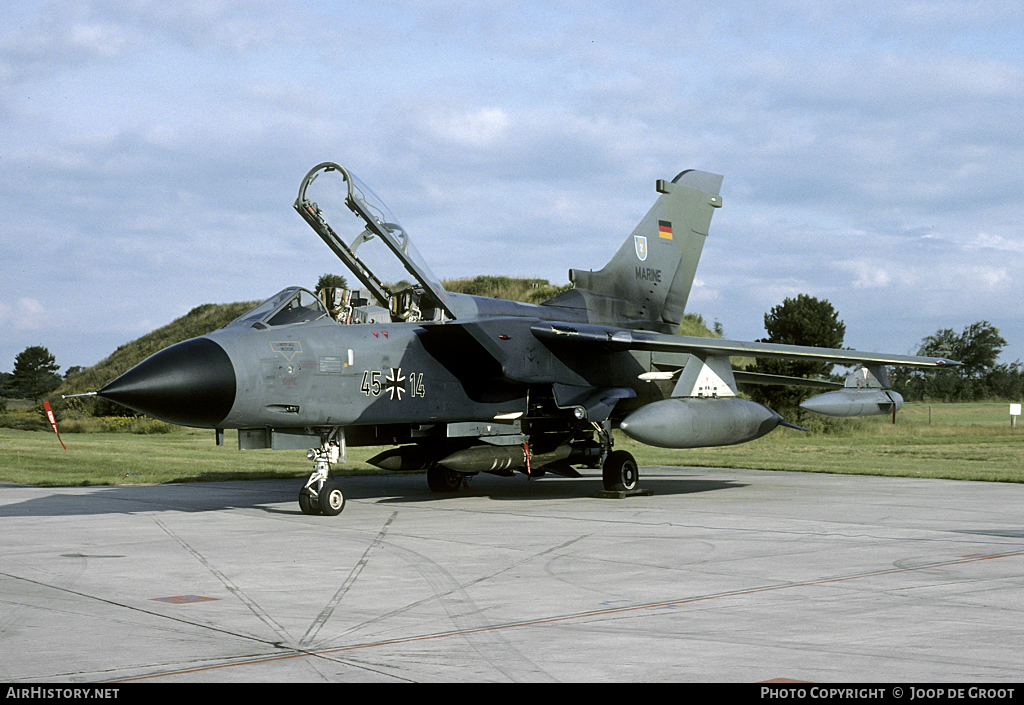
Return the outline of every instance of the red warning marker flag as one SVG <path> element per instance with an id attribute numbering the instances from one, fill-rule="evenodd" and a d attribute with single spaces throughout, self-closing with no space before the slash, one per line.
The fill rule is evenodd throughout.
<path id="1" fill-rule="evenodd" d="M 60 438 L 54 414 L 48 401 L 44 401 L 44 408 L 50 423 L 56 435 L 64 450 L 66 451 L 66 446 Z"/>

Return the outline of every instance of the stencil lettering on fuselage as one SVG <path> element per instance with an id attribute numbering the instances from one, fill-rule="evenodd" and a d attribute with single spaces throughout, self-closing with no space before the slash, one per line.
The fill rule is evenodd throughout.
<path id="1" fill-rule="evenodd" d="M 296 355 L 302 352 L 302 347 L 300 342 L 296 341 L 273 341 L 269 344 L 274 352 L 282 355 L 287 361 L 291 362 Z"/>

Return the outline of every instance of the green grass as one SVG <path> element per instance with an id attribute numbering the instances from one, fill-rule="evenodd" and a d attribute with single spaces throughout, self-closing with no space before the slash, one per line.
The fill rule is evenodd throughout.
<path id="1" fill-rule="evenodd" d="M 1024 423 L 1011 430 L 1008 404 L 953 404 L 931 405 L 932 421 L 929 425 L 929 404 L 909 404 L 900 412 L 895 426 L 887 416 L 852 420 L 844 432 L 808 434 L 785 428 L 778 429 L 762 439 L 738 446 L 675 451 L 645 448 L 625 439 L 618 446 L 633 452 L 642 464 L 681 465 L 955 479 L 1015 482 L 1024 482 Z"/>
<path id="2" fill-rule="evenodd" d="M 442 285 L 448 292 L 461 293 L 490 298 L 497 298 L 528 303 L 539 304 L 550 299 L 571 288 L 570 284 L 560 285 L 553 285 L 546 279 L 480 275 L 476 277 L 441 281 Z"/>
<path id="3" fill-rule="evenodd" d="M 886 416 L 857 420 L 824 433 L 807 434 L 783 427 L 752 443 L 729 447 L 687 450 L 667 450 L 645 447 L 617 434 L 616 447 L 632 451 L 641 465 L 703 466 L 1015 482 L 1024 482 L 1024 423 L 1011 430 L 1008 404 L 956 404 L 932 405 L 932 424 L 928 423 L 927 404 L 910 404 L 900 412 L 895 427 Z M 212 431 L 180 429 L 164 434 L 114 433 L 61 433 L 69 449 L 64 452 L 52 432 L 0 428 L 0 481 L 47 486 L 138 484 L 246 479 L 305 478 L 312 467 L 302 451 L 238 451 L 235 433 L 227 432 L 223 448 L 215 445 Z M 350 448 L 348 461 L 337 474 L 377 474 L 381 472 L 365 463 L 379 448 Z"/>
<path id="4" fill-rule="evenodd" d="M 43 486 L 65 486 L 137 484 L 307 477 L 312 467 L 302 451 L 237 451 L 237 435 L 226 431 L 224 447 L 215 446 L 213 431 L 181 429 L 169 434 L 143 435 L 132 433 L 91 433 L 61 434 L 68 451 L 64 451 L 52 431 L 28 431 L 0 428 L 0 481 Z M 338 474 L 359 474 L 380 472 L 361 461 L 373 454 L 365 449 L 351 449 L 348 462 Z"/>

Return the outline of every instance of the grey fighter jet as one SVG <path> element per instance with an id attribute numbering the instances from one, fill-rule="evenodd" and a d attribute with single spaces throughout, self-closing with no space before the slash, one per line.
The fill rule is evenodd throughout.
<path id="1" fill-rule="evenodd" d="M 737 383 L 798 384 L 834 388 L 804 403 L 810 411 L 835 416 L 893 414 L 903 400 L 890 389 L 885 365 L 940 367 L 958 364 L 942 359 L 678 336 L 677 332 L 714 211 L 722 206 L 721 176 L 692 170 L 656 183 L 657 201 L 601 271 L 569 270 L 572 289 L 538 306 L 447 292 L 416 251 L 410 237 L 379 198 L 351 172 L 332 162 L 313 168 L 302 181 L 294 208 L 359 280 L 359 288 L 314 292 L 295 287 L 283 290 L 223 328 L 161 350 L 95 393 L 170 424 L 214 429 L 221 444 L 224 429 L 238 429 L 239 449 L 306 449 L 314 468 L 299 492 L 299 507 L 307 514 L 339 515 L 345 496 L 330 467 L 345 460 L 348 446 L 387 446 L 369 462 L 388 471 L 426 470 L 428 486 L 436 492 L 456 492 L 477 473 L 580 476 L 578 468 L 601 469 L 606 492 L 638 492 L 639 469 L 632 454 L 613 448 L 613 428 L 642 443 L 671 449 L 737 444 L 759 438 L 785 422 L 775 411 L 737 395 Z M 844 384 L 746 373 L 731 367 L 730 356 L 825 361 L 855 368 Z"/>

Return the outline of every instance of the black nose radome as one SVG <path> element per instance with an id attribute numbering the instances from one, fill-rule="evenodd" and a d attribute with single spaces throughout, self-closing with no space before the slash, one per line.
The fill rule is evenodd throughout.
<path id="1" fill-rule="evenodd" d="M 228 355 L 220 345 L 207 338 L 194 338 L 171 346 L 156 353 L 105 386 L 97 394 L 139 412 L 173 424 L 198 427 L 216 427 L 229 413 L 235 399 L 236 381 L 234 368 Z"/>

